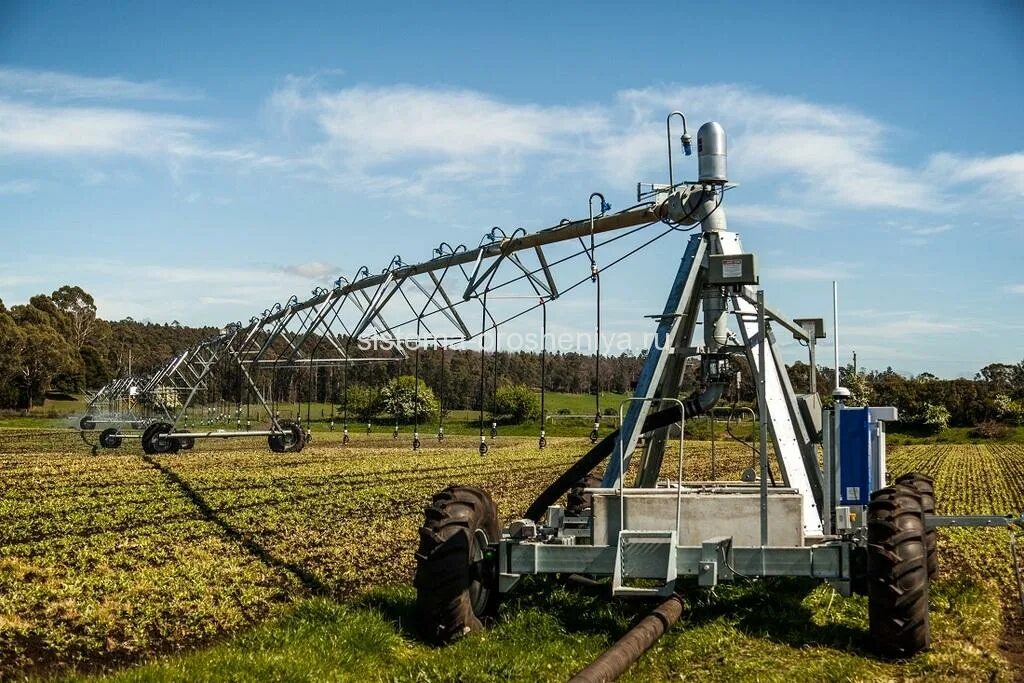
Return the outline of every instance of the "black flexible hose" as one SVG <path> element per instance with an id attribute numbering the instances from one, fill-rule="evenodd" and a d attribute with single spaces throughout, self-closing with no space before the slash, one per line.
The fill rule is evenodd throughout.
<path id="1" fill-rule="evenodd" d="M 548 507 L 558 501 L 573 485 L 590 472 L 613 452 L 621 430 L 617 429 L 599 442 L 542 492 L 526 511 L 525 518 L 537 521 L 546 513 Z M 680 420 L 680 410 L 677 403 L 668 408 L 648 415 L 644 422 L 642 432 L 647 433 L 674 424 Z M 701 399 L 706 395 L 693 395 L 684 402 L 684 415 L 687 420 L 706 412 L 713 404 L 707 406 Z M 715 400 L 722 393 L 713 386 L 710 392 Z"/>
<path id="2" fill-rule="evenodd" d="M 681 596 L 673 594 L 625 634 L 603 654 L 569 680 L 569 683 L 602 683 L 616 680 L 634 663 L 665 633 L 678 621 L 682 614 L 684 606 Z"/>

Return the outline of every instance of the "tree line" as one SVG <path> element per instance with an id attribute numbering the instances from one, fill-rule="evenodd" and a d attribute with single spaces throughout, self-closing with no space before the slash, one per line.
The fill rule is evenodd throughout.
<path id="1" fill-rule="evenodd" d="M 107 321 L 98 318 L 94 298 L 80 287 L 68 285 L 7 309 L 0 300 L 0 408 L 30 408 L 51 391 L 74 393 L 98 387 L 131 371 L 142 376 L 155 372 L 172 356 L 218 333 L 217 327 L 188 327 L 175 322 L 159 324 L 131 320 Z M 539 390 L 543 371 L 546 390 L 578 394 L 600 392 L 628 393 L 634 385 L 647 352 L 602 357 L 598 376 L 593 355 L 573 352 L 548 353 L 543 369 L 540 354 L 532 352 L 487 352 L 482 363 L 479 350 L 426 347 L 394 362 L 358 362 L 343 366 L 253 370 L 254 379 L 270 401 L 298 403 L 312 401 L 360 406 L 373 403 L 379 391 L 397 378 L 417 374 L 446 410 L 492 407 L 501 386 L 524 386 Z M 981 369 L 973 379 L 941 379 L 929 373 L 909 377 L 893 370 L 857 372 L 851 367 L 840 368 L 841 383 L 852 390 L 854 405 L 892 405 L 899 409 L 903 422 L 965 426 L 991 421 L 1024 424 L 1024 360 L 1016 364 L 992 363 Z M 216 376 L 202 400 L 240 402 L 254 399 L 246 390 L 240 373 L 228 367 Z M 756 396 L 750 373 L 741 360 L 740 386 L 731 392 L 731 399 L 752 403 Z M 787 368 L 796 392 L 808 391 L 810 366 L 799 361 Z M 817 389 L 827 405 L 835 373 L 830 368 L 819 368 Z M 696 369 L 690 366 L 684 380 L 684 391 L 696 387 Z"/>

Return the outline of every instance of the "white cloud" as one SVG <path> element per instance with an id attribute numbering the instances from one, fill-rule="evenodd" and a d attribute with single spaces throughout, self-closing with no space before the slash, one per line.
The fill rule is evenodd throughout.
<path id="1" fill-rule="evenodd" d="M 120 158 L 143 159 L 165 163 L 172 178 L 179 183 L 188 171 L 213 164 L 224 164 L 245 171 L 261 168 L 284 168 L 293 164 L 289 159 L 247 148 L 220 144 L 210 140 L 217 127 L 206 121 L 179 115 L 154 113 L 122 108 L 96 107 L 43 106 L 0 99 L 0 157 L 15 157 L 20 159 L 77 157 L 106 162 Z M 86 171 L 85 184 L 97 184 L 109 177 L 102 170 L 93 168 Z"/>
<path id="2" fill-rule="evenodd" d="M 1013 284 L 1005 287 L 1005 291 L 1009 293 L 1014 294 L 1024 295 L 1024 284 Z"/>
<path id="3" fill-rule="evenodd" d="M 792 97 L 773 95 L 736 85 L 712 85 L 708 86 L 677 86 L 630 90 L 619 93 L 618 100 L 631 111 L 633 122 L 648 127 L 664 120 L 664 113 L 683 103 L 691 118 L 691 136 L 704 116 L 711 116 L 724 125 L 730 137 L 730 175 L 737 178 L 777 176 L 799 186 L 804 203 L 812 206 L 824 203 L 848 206 L 914 209 L 934 209 L 935 189 L 916 170 L 888 161 L 882 153 L 886 126 L 866 115 L 840 107 L 812 103 Z M 609 159 L 622 164 L 620 141 L 611 141 L 618 148 Z M 635 154 L 650 154 L 654 149 L 649 147 Z"/>
<path id="4" fill-rule="evenodd" d="M 10 287 L 36 283 L 44 281 L 44 278 L 39 276 L 5 273 L 0 275 L 0 286 L 5 287 Z M 7 265 L 2 270 L 7 270 L 17 266 Z"/>
<path id="5" fill-rule="evenodd" d="M 172 87 L 159 82 L 141 82 L 128 80 L 120 77 L 92 77 L 66 73 L 5 67 L 0 67 L 0 91 L 31 97 L 45 97 L 57 100 L 79 100 L 83 99 L 162 100 L 180 101 L 197 99 L 198 95 L 191 91 Z"/>
<path id="6" fill-rule="evenodd" d="M 921 237 L 926 237 L 944 233 L 951 230 L 955 227 L 950 224 L 941 224 L 943 225 L 923 226 L 904 226 L 903 230 L 913 235 Z"/>
<path id="7" fill-rule="evenodd" d="M 331 279 L 340 271 L 337 267 L 318 261 L 312 261 L 299 264 L 287 265 L 282 268 L 283 272 L 293 275 L 314 280 L 324 280 Z"/>
<path id="8" fill-rule="evenodd" d="M 978 327 L 973 321 L 934 316 L 926 313 L 913 313 L 901 318 L 884 321 L 876 320 L 867 325 L 849 325 L 841 328 L 841 334 L 850 339 L 860 338 L 882 340 L 903 340 L 921 336 L 927 336 L 941 334 L 956 334 L 970 331 Z"/>
<path id="9" fill-rule="evenodd" d="M 63 107 L 45 107 L 0 100 L 0 154 L 60 155 L 65 154 L 109 154 L 144 155 L 156 152 L 171 153 L 185 153 L 195 147 L 193 137 L 196 132 L 208 129 L 208 125 L 197 120 L 175 115 L 155 114 L 123 109 Z"/>
<path id="10" fill-rule="evenodd" d="M 358 155 L 363 164 L 383 163 L 399 157 L 416 156 L 448 160 L 457 166 L 465 161 L 486 156 L 546 151 L 571 145 L 570 139 L 582 132 L 592 132 L 607 125 L 602 115 L 586 108 L 559 107 L 506 103 L 480 92 L 455 89 L 434 89 L 411 86 L 375 87 L 357 86 L 334 92 L 306 91 L 291 80 L 286 87 L 275 92 L 270 105 L 287 120 L 300 115 L 309 115 L 326 136 L 327 144 Z"/>
<path id="11" fill-rule="evenodd" d="M 34 192 L 38 187 L 38 183 L 30 180 L 12 180 L 0 182 L 0 196 L 7 195 L 11 195 L 26 194 Z"/>
<path id="12" fill-rule="evenodd" d="M 735 219 L 745 224 L 772 224 L 807 229 L 814 229 L 820 224 L 822 217 L 819 213 L 809 210 L 788 206 L 747 203 L 739 203 L 729 206 L 726 210 L 730 220 Z"/>
<path id="13" fill-rule="evenodd" d="M 63 268 L 79 272 L 78 284 L 94 295 L 101 316 L 112 320 L 129 316 L 138 320 L 166 321 L 177 318 L 183 321 L 224 324 L 224 307 L 229 306 L 247 316 L 295 294 L 303 300 L 311 293 L 310 280 L 270 267 L 229 267 L 181 266 L 139 263 L 138 270 L 146 276 L 133 279 L 130 289 L 123 286 L 124 265 L 104 260 L 66 263 Z"/>
<path id="14" fill-rule="evenodd" d="M 964 157 L 946 153 L 937 154 L 932 157 L 929 171 L 936 176 L 946 178 L 949 183 L 969 183 L 974 186 L 979 186 L 992 194 L 1019 201 L 1024 197 L 1024 153 L 1019 152 L 989 157 Z"/>
<path id="15" fill-rule="evenodd" d="M 268 100 L 268 111 L 281 123 L 295 156 L 305 159 L 304 178 L 357 185 L 374 195 L 402 191 L 425 195 L 454 180 L 485 186 L 529 173 L 535 178 L 562 177 L 577 172 L 622 186 L 643 179 L 665 179 L 665 140 L 660 136 L 665 114 L 683 102 L 689 115 L 691 136 L 705 115 L 723 122 L 730 135 L 732 177 L 747 180 L 767 178 L 778 190 L 778 203 L 733 208 L 737 217 L 785 225 L 808 225 L 828 209 L 885 209 L 932 213 L 951 206 L 945 192 L 955 179 L 935 171 L 950 162 L 939 157 L 914 165 L 896 163 L 885 154 L 894 132 L 883 122 L 857 111 L 764 92 L 738 85 L 672 86 L 621 91 L 610 101 L 574 107 L 508 102 L 479 91 L 402 85 L 327 88 L 317 79 L 290 78 Z M 964 162 L 956 177 L 965 180 L 1001 176 L 1015 188 L 1023 154 Z M 684 165 L 677 153 L 677 176 L 692 174 L 693 160 Z"/>
<path id="16" fill-rule="evenodd" d="M 763 277 L 772 280 L 805 281 L 819 281 L 846 280 L 856 278 L 858 268 L 856 264 L 834 263 L 821 266 L 780 266 L 764 268 L 762 272 Z"/>
<path id="17" fill-rule="evenodd" d="M 531 157 L 530 166 L 568 160 L 581 154 L 596 134 L 606 131 L 609 125 L 604 108 L 551 106 L 504 102 L 485 93 L 462 89 L 420 87 L 404 85 L 384 87 L 355 86 L 335 91 L 320 90 L 318 82 L 292 78 L 270 98 L 269 108 L 290 135 L 306 138 L 308 146 L 304 152 L 313 167 L 309 177 L 354 183 L 376 195 L 400 190 L 427 195 L 427 187 L 456 180 L 472 180 L 479 185 L 493 184 L 525 170 L 524 158 Z"/>
<path id="18" fill-rule="evenodd" d="M 239 305 L 245 305 L 251 302 L 241 298 L 225 297 L 204 296 L 199 298 L 199 302 L 204 305 L 228 305 L 232 306 Z"/>

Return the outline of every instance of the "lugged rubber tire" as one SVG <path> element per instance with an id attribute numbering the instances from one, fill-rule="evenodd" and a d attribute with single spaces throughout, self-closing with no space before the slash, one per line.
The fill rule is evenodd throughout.
<path id="1" fill-rule="evenodd" d="M 868 610 L 870 634 L 876 648 L 881 654 L 896 658 L 906 658 L 928 648 L 930 644 L 928 605 L 929 590 L 924 522 L 920 495 L 912 488 L 900 484 L 873 492 L 868 508 Z"/>
<path id="2" fill-rule="evenodd" d="M 79 424 L 81 430 L 86 431 L 90 431 L 96 429 L 96 423 L 90 416 L 86 415 L 81 418 Z"/>
<path id="3" fill-rule="evenodd" d="M 100 435 L 99 442 L 102 447 L 108 449 L 114 449 L 120 447 L 122 444 L 122 438 L 119 434 L 117 428 L 112 427 L 104 430 Z"/>
<path id="4" fill-rule="evenodd" d="M 895 483 L 913 488 L 921 497 L 921 506 L 923 514 L 935 514 L 936 507 L 934 485 L 933 479 L 921 473 L 912 472 L 903 475 L 896 479 Z M 937 536 L 935 528 L 926 530 L 925 539 L 927 550 L 927 564 L 929 580 L 933 582 L 939 573 L 939 566 L 937 548 Z"/>
<path id="5" fill-rule="evenodd" d="M 301 451 L 304 447 L 306 442 L 304 433 L 300 425 L 289 421 L 284 421 L 279 424 L 285 433 L 281 434 L 272 434 L 268 436 L 268 444 L 272 452 L 279 453 L 296 453 Z"/>
<path id="6" fill-rule="evenodd" d="M 496 543 L 501 535 L 496 506 L 487 492 L 477 487 L 450 486 L 433 496 L 431 505 L 424 510 L 425 520 L 419 531 L 420 541 L 416 554 L 417 566 L 414 583 L 417 593 L 415 607 L 418 628 L 425 640 L 437 644 L 448 643 L 470 632 L 483 629 L 483 620 L 497 612 L 497 562 L 488 558 L 489 550 L 479 537 L 482 532 L 487 544 Z"/>
<path id="7" fill-rule="evenodd" d="M 165 439 L 158 438 L 158 434 L 169 434 L 173 428 L 171 424 L 162 422 L 157 422 L 152 424 L 144 431 L 141 439 L 143 451 L 149 455 L 171 453 L 177 452 L 179 445 L 176 439 Z"/>

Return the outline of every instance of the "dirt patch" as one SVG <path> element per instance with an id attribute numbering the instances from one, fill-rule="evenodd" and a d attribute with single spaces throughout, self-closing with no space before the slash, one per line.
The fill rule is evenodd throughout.
<path id="1" fill-rule="evenodd" d="M 1021 613 L 1021 606 L 1019 602 L 1011 602 L 1004 607 L 1005 622 L 1003 634 L 1000 645 L 1000 652 L 1009 663 L 1013 676 L 1013 680 L 1020 683 L 1024 683 L 1024 617 Z"/>

